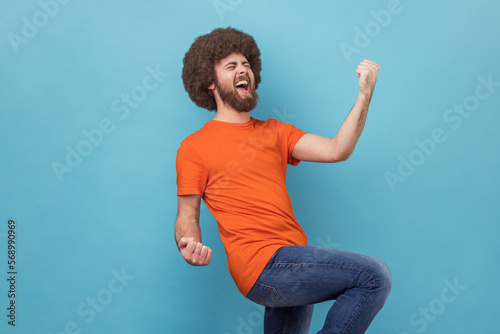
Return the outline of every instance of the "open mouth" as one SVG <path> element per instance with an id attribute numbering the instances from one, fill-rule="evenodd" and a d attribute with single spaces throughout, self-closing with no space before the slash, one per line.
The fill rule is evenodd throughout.
<path id="1" fill-rule="evenodd" d="M 236 82 L 235 86 L 238 92 L 242 94 L 248 94 L 249 92 L 249 84 L 247 80 L 240 80 Z"/>

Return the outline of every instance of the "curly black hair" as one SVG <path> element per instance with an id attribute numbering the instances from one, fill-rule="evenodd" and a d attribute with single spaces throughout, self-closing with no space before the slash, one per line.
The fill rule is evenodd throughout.
<path id="1" fill-rule="evenodd" d="M 186 53 L 183 60 L 182 80 L 191 100 L 199 107 L 212 111 L 216 110 L 217 106 L 212 91 L 208 89 L 211 83 L 216 83 L 215 64 L 222 59 L 234 52 L 243 54 L 249 62 L 255 78 L 255 88 L 256 90 L 261 80 L 260 74 L 261 70 L 261 66 L 260 51 L 253 37 L 234 28 L 229 27 L 227 28 L 217 28 L 210 33 L 196 38 L 190 48 Z"/>

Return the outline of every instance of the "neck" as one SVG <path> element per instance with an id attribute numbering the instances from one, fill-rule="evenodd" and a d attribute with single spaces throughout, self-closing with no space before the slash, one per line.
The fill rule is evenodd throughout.
<path id="1" fill-rule="evenodd" d="M 249 112 L 239 112 L 228 106 L 224 105 L 220 107 L 218 106 L 216 115 L 213 120 L 215 120 L 232 123 L 245 123 L 249 121 L 250 120 L 250 116 Z"/>

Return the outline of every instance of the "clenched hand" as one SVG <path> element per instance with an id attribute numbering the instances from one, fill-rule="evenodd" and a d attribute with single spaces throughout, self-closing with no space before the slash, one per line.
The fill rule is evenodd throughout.
<path id="1" fill-rule="evenodd" d="M 371 98 L 374 88 L 380 66 L 376 63 L 372 61 L 365 59 L 358 66 L 356 70 L 356 75 L 360 78 L 359 83 L 360 93 L 365 95 L 370 98 Z"/>
<path id="2" fill-rule="evenodd" d="M 204 266 L 209 264 L 211 260 L 212 254 L 212 250 L 208 247 L 199 242 L 195 242 L 193 238 L 186 238 L 184 237 L 179 240 L 178 247 L 181 254 L 186 261 L 190 264 L 196 266 Z"/>

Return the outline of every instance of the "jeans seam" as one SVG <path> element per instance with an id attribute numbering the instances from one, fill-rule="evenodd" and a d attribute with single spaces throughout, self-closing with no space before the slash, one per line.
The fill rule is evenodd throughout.
<path id="1" fill-rule="evenodd" d="M 354 322 L 358 317 L 360 313 L 360 311 L 362 311 L 366 305 L 369 298 L 367 297 L 369 296 L 364 296 L 362 302 L 351 315 L 349 318 L 349 319 L 345 326 L 343 333 L 349 333 L 349 331 L 352 327 L 352 325 Z"/>
<path id="2" fill-rule="evenodd" d="M 271 288 L 269 287 L 268 286 L 267 291 L 260 299 L 261 304 L 263 304 L 265 299 L 271 291 Z"/>
<path id="3" fill-rule="evenodd" d="M 365 294 L 362 299 L 361 303 L 358 306 L 353 312 L 346 323 L 343 333 L 349 333 L 349 331 L 352 327 L 352 325 L 366 305 L 369 299 L 369 296 Z M 376 280 L 375 275 L 366 270 L 360 270 L 356 279 L 357 284 L 360 277 L 364 272 L 369 278 L 369 280 Z"/>
<path id="4" fill-rule="evenodd" d="M 288 328 L 290 320 L 291 314 L 291 308 L 287 308 L 286 316 L 285 318 L 285 322 L 283 328 L 283 334 L 287 334 L 288 332 Z"/>
<path id="5" fill-rule="evenodd" d="M 336 265 L 329 263 L 312 262 L 309 262 L 305 263 L 275 263 L 269 264 L 267 268 L 265 269 L 272 269 L 274 266 L 279 265 L 295 265 L 293 266 L 304 265 L 327 266 L 333 268 L 337 268 L 345 270 L 355 270 L 358 272 L 358 276 L 356 279 L 356 283 L 359 278 L 360 275 L 364 273 L 368 275 L 370 279 L 375 279 L 375 275 L 374 275 L 370 272 L 367 270 L 365 270 L 358 268 L 346 265 L 340 264 L 341 265 Z M 266 286 L 268 285 L 262 284 Z"/>
<path id="6" fill-rule="evenodd" d="M 258 282 L 255 283 L 258 284 L 268 290 L 266 292 L 259 300 L 261 305 L 262 304 L 263 306 L 264 302 L 264 299 L 271 293 L 273 294 L 277 301 L 281 304 L 285 303 L 284 302 L 284 301 L 281 297 L 277 291 L 277 290 L 275 287 Z"/>
<path id="7" fill-rule="evenodd" d="M 340 299 L 348 308 L 342 308 L 343 312 L 339 312 L 338 316 L 327 317 L 328 321 L 320 332 L 332 331 L 329 326 L 340 327 L 340 333 L 345 334 L 365 328 L 373 318 L 375 311 L 379 311 L 379 302 L 385 293 L 379 288 L 387 286 L 385 270 L 383 264 L 366 256 L 339 252 L 317 252 L 313 249 L 304 249 L 304 255 L 299 254 L 300 249 L 284 252 L 288 248 L 284 247 L 274 254 L 273 259 L 269 262 L 261 275 L 260 292 L 266 300 L 270 300 L 274 302 L 285 299 L 282 310 L 274 318 L 275 323 L 273 327 L 276 333 L 287 334 L 294 330 L 296 316 L 291 305 L 297 305 L 308 302 L 314 303 L 341 297 L 348 290 L 353 290 Z M 329 284 L 333 277 L 338 277 L 340 281 Z M 340 309 L 344 304 L 338 304 L 335 310 Z M 304 290 L 297 293 L 299 287 Z M 283 293 L 283 298 L 279 295 Z"/>

